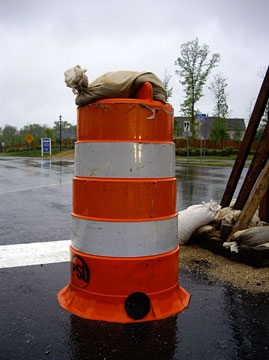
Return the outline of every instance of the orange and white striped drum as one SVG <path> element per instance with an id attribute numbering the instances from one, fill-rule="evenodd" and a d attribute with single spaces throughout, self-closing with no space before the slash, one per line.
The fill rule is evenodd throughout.
<path id="1" fill-rule="evenodd" d="M 106 99 L 78 108 L 78 136 L 75 151 L 75 173 L 73 184 L 72 236 L 71 251 L 71 272 L 70 283 L 58 293 L 59 304 L 65 309 L 84 318 L 125 323 L 130 322 L 162 319 L 182 310 L 188 306 L 190 295 L 178 283 L 178 262 L 176 192 L 173 134 L 173 108 L 169 105 L 153 100 L 152 85 L 146 82 L 138 92 L 135 99 Z"/>

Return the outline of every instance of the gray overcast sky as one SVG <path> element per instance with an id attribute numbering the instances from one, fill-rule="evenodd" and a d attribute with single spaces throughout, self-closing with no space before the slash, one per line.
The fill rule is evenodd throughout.
<path id="1" fill-rule="evenodd" d="M 175 115 L 179 115 L 179 108 L 185 96 L 178 77 L 175 73 L 175 61 L 180 54 L 180 45 L 198 36 L 200 43 L 209 45 L 211 54 L 217 52 L 221 54 L 221 63 L 211 74 L 221 73 L 227 80 L 228 102 L 232 117 L 248 118 L 250 105 L 256 99 L 262 80 L 257 74 L 259 70 L 268 66 L 269 52 L 269 28 L 268 24 L 269 0 L 193 0 L 188 2 L 179 0 L 138 0 L 134 1 L 122 0 L 52 0 L 1 0 L 0 5 L 0 73 L 1 85 L 0 102 L 1 108 L 0 127 L 9 124 L 19 128 L 32 123 L 46 124 L 50 126 L 62 115 L 63 120 L 76 124 L 76 114 L 75 97 L 71 90 L 65 86 L 63 72 L 78 63 L 86 70 L 90 81 L 108 71 L 122 70 L 151 71 L 162 79 L 166 68 L 172 76 L 173 96 L 170 100 L 175 110 Z M 197 105 L 202 112 L 212 114 L 213 104 L 211 93 L 205 88 L 205 95 Z"/>

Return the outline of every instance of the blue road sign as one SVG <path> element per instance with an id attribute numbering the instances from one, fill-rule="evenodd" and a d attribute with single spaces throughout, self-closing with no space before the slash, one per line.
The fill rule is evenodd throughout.
<path id="1" fill-rule="evenodd" d="M 42 138 L 41 141 L 41 155 L 43 156 L 44 153 L 48 154 L 48 152 L 51 156 L 51 139 L 49 138 Z"/>
<path id="2" fill-rule="evenodd" d="M 205 120 L 206 116 L 206 114 L 198 114 L 197 112 L 196 116 L 199 121 Z"/>

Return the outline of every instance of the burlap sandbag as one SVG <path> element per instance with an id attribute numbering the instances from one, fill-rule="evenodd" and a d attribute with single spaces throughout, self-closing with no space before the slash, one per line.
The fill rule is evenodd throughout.
<path id="1" fill-rule="evenodd" d="M 74 67 L 65 71 L 65 79 L 66 85 L 72 89 L 73 93 L 77 95 L 75 102 L 79 106 L 88 104 L 102 99 L 111 98 L 132 98 L 144 82 L 148 81 L 152 84 L 153 90 L 153 99 L 165 103 L 167 99 L 167 95 L 162 82 L 156 75 L 150 72 L 119 71 L 113 72 L 107 72 L 89 84 L 87 75 L 85 74 L 87 70 L 86 69 L 82 69 L 80 65 Z"/>

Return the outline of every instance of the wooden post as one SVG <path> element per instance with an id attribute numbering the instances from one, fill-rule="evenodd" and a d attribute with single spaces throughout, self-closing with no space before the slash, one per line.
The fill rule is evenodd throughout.
<path id="1" fill-rule="evenodd" d="M 268 189 L 260 205 L 259 212 L 260 221 L 261 220 L 269 223 L 269 189 Z"/>
<path id="2" fill-rule="evenodd" d="M 269 157 L 269 122 L 268 122 L 264 131 L 260 142 L 259 143 L 258 148 L 256 152 L 249 168 L 243 184 L 240 191 L 235 204 L 234 207 L 235 210 L 241 210 L 246 202 L 249 195 L 259 175 L 267 161 Z"/>
<path id="3" fill-rule="evenodd" d="M 223 208 L 229 206 L 231 200 L 239 180 L 252 143 L 260 122 L 260 120 L 264 112 L 269 96 L 269 67 L 268 67 L 266 75 L 264 79 L 258 96 L 255 105 L 244 137 L 242 142 L 234 165 L 223 196 L 220 204 Z"/>
<path id="4" fill-rule="evenodd" d="M 246 203 L 244 206 L 238 219 L 232 230 L 232 231 L 227 240 L 228 243 L 231 239 L 232 235 L 239 230 L 246 229 L 249 223 L 263 198 L 269 187 L 269 159 L 267 162 L 256 183 L 250 194 Z"/>

